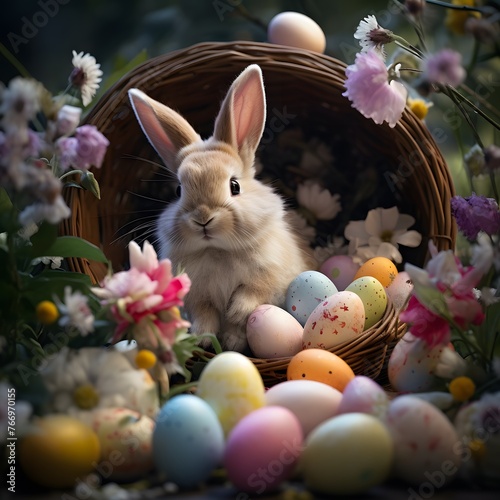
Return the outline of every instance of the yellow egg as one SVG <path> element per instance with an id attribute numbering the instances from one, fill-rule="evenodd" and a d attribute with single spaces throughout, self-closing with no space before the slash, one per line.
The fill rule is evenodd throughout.
<path id="1" fill-rule="evenodd" d="M 335 354 L 326 350 L 313 348 L 304 350 L 292 357 L 287 368 L 287 380 L 312 380 L 324 383 L 342 392 L 347 384 L 356 376 L 350 366 L 341 358 Z"/>
<path id="2" fill-rule="evenodd" d="M 100 445 L 98 437 L 92 429 L 75 418 L 69 416 L 56 414 L 43 417 L 35 420 L 32 427 L 23 436 L 19 443 L 18 456 L 20 464 L 27 476 L 37 484 L 51 488 L 73 488 L 77 479 L 82 479 L 93 470 L 100 457 Z"/>
<path id="3" fill-rule="evenodd" d="M 354 277 L 355 280 L 361 277 L 370 276 L 375 278 L 386 288 L 391 284 L 398 274 L 398 271 L 394 263 L 389 259 L 385 257 L 374 257 L 365 262 L 358 270 Z"/>
<path id="4" fill-rule="evenodd" d="M 323 53 L 326 46 L 326 39 L 324 33 L 318 24 L 306 15 L 296 12 L 282 12 L 271 19 L 268 28 L 268 38 L 271 43 L 283 45 L 305 49 Z"/>
<path id="5" fill-rule="evenodd" d="M 382 318 L 387 306 L 387 295 L 384 288 L 378 279 L 370 276 L 364 276 L 353 281 L 346 289 L 346 291 L 351 291 L 359 296 L 363 303 L 365 311 L 365 319 L 364 330 L 370 328 Z"/>
<path id="6" fill-rule="evenodd" d="M 361 413 L 349 413 L 332 417 L 311 431 L 306 440 L 305 447 L 299 460 L 299 469 L 303 477 L 307 488 L 330 497 L 336 495 L 348 495 L 365 493 L 373 487 L 382 484 L 390 474 L 394 459 L 394 444 L 390 432 L 382 422 L 377 417 Z"/>
<path id="7" fill-rule="evenodd" d="M 225 351 L 212 358 L 202 372 L 198 384 L 197 395 L 206 401 L 214 410 L 226 436 L 239 420 L 252 411 L 265 405 L 265 390 L 262 378 L 256 367 L 247 357 L 240 353 L 231 351 Z"/>

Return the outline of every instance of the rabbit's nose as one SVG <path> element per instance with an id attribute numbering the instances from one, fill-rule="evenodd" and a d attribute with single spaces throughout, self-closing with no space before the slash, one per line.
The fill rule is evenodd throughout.
<path id="1" fill-rule="evenodd" d="M 204 228 L 206 228 L 214 218 L 215 217 L 213 217 L 208 220 L 209 221 L 203 222 L 202 222 L 195 220 L 194 221 L 195 224 Z"/>

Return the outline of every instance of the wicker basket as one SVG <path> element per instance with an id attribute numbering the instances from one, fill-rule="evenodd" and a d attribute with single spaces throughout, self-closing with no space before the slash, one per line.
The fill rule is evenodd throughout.
<path id="1" fill-rule="evenodd" d="M 107 91 L 91 112 L 86 121 L 97 126 L 111 143 L 101 169 L 94 172 L 101 188 L 102 198 L 99 202 L 89 192 L 69 188 L 65 194 L 73 215 L 62 227 L 64 234 L 77 235 L 101 247 L 117 271 L 127 265 L 126 243 L 133 238 L 137 241 L 149 236 L 148 230 L 175 188 L 174 183 L 165 182 L 166 178 L 158 157 L 143 135 L 130 107 L 127 94 L 128 89 L 136 87 L 180 112 L 204 138 L 210 135 L 222 99 L 234 78 L 249 64 L 256 63 L 262 67 L 268 108 L 267 141 L 272 144 L 286 124 L 284 119 L 276 125 L 282 115 L 290 117 L 291 125 L 299 126 L 313 136 L 335 135 L 337 144 L 357 158 L 378 158 L 378 180 L 389 187 L 393 200 L 403 212 L 412 214 L 417 221 L 415 227 L 424 236 L 420 247 L 403 255 L 406 261 L 422 266 L 427 257 L 428 240 L 432 239 L 440 250 L 452 248 L 455 240 L 455 230 L 450 211 L 450 200 L 453 194 L 452 180 L 443 157 L 425 126 L 410 111 L 405 111 L 401 120 L 394 128 L 374 124 L 351 107 L 351 103 L 341 95 L 344 90 L 344 63 L 322 54 L 263 43 L 237 42 L 233 43 L 203 43 L 152 59 L 131 71 Z M 363 334 L 357 342 L 338 347 L 334 350 L 350 363 L 355 372 L 378 376 L 391 344 L 404 333 L 405 326 L 397 323 L 397 311 L 390 305 L 383 320 Z M 101 263 L 74 259 L 69 264 L 73 270 L 88 274 L 94 282 L 100 282 L 107 270 Z M 282 377 L 288 360 L 253 360 L 265 377 L 276 380 Z M 161 184 L 167 191 L 157 191 Z"/>

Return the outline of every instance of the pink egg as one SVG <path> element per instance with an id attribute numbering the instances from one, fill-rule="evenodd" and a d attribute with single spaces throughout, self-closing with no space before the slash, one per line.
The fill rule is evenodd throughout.
<path id="1" fill-rule="evenodd" d="M 373 415 L 377 417 L 383 417 L 387 411 L 389 403 L 388 396 L 381 386 L 373 380 L 366 376 L 358 375 L 351 380 L 345 388 L 336 414 L 353 413 L 359 412 Z"/>
<path id="2" fill-rule="evenodd" d="M 250 413 L 238 422 L 228 435 L 223 461 L 229 479 L 238 490 L 259 494 L 273 490 L 290 477 L 295 470 L 295 466 L 303 448 L 303 434 L 301 425 L 298 419 L 289 409 L 278 406 L 266 406 Z"/>
<path id="3" fill-rule="evenodd" d="M 354 263 L 351 257 L 346 255 L 334 255 L 326 260 L 320 267 L 319 271 L 326 275 L 335 285 L 339 291 L 344 290 L 354 279 L 354 277 L 359 268 L 358 264 Z"/>

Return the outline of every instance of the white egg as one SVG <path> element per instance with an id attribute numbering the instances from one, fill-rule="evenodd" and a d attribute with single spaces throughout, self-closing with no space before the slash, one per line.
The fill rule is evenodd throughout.
<path id="1" fill-rule="evenodd" d="M 308 435 L 316 426 L 335 415 L 338 407 L 342 399 L 342 393 L 338 390 L 326 384 L 312 380 L 290 380 L 280 383 L 270 388 L 265 395 L 266 405 L 271 406 L 282 406 L 292 411 L 301 423 L 304 437 Z"/>
<path id="2" fill-rule="evenodd" d="M 316 348 L 329 349 L 339 344 L 355 338 L 363 332 L 365 321 L 365 312 L 363 303 L 360 297 L 353 292 L 347 291 L 341 291 L 329 297 L 315 308 L 309 317 L 304 327 L 303 338 L 303 349 Z"/>
<path id="3" fill-rule="evenodd" d="M 432 404 L 412 395 L 401 395 L 391 401 L 386 418 L 386 424 L 393 438 L 395 449 L 394 474 L 400 479 L 411 484 L 420 486 L 425 483 L 432 487 L 440 487 L 449 482 L 458 472 L 461 461 L 461 454 L 460 441 L 454 426 L 446 415 Z"/>
<path id="4" fill-rule="evenodd" d="M 324 52 L 326 45 L 326 41 L 325 34 L 317 23 L 307 16 L 303 14 L 295 12 L 282 12 L 271 19 L 268 28 L 268 39 L 271 43 L 300 48 L 322 53 Z"/>
<path id="5" fill-rule="evenodd" d="M 248 318 L 246 332 L 249 346 L 255 356 L 263 359 L 286 357 L 290 357 L 298 353 L 302 348 L 302 341 L 303 327 L 295 318 L 286 311 L 274 305 L 268 304 L 263 304 L 255 309 Z"/>
<path id="6" fill-rule="evenodd" d="M 400 271 L 396 276 L 390 285 L 386 288 L 386 292 L 389 298 L 390 298 L 396 309 L 402 309 L 406 304 L 409 297 L 413 290 L 413 283 L 409 275 L 406 271 Z"/>

